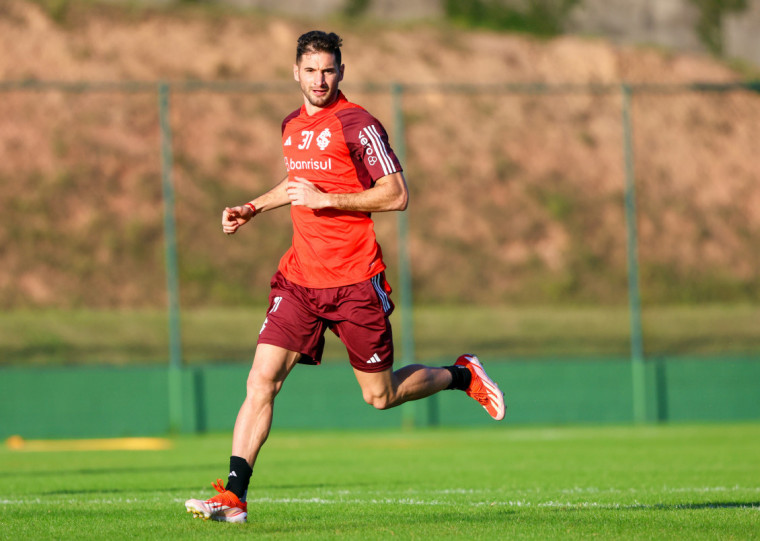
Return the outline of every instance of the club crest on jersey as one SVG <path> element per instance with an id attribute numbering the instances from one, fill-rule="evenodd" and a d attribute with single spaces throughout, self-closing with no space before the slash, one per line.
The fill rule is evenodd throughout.
<path id="1" fill-rule="evenodd" d="M 324 151 L 326 147 L 330 144 L 331 133 L 328 127 L 321 132 L 317 138 L 317 144 L 320 150 Z"/>

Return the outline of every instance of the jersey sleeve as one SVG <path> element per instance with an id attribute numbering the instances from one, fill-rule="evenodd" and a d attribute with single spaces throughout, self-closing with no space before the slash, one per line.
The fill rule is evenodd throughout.
<path id="1" fill-rule="evenodd" d="M 283 121 L 281 127 L 281 131 L 283 135 L 287 125 L 290 121 L 298 116 L 300 112 L 300 109 L 296 109 L 296 110 L 290 113 Z"/>
<path id="2" fill-rule="evenodd" d="M 386 131 L 380 122 L 366 111 L 360 108 L 353 108 L 340 111 L 337 115 L 342 125 L 344 137 L 359 178 L 362 183 L 367 188 L 380 178 L 402 170 L 401 164 L 389 144 L 389 139 Z"/>

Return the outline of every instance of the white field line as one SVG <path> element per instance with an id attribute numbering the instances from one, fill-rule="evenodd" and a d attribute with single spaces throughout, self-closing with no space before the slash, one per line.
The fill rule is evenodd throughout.
<path id="1" fill-rule="evenodd" d="M 735 508 L 760 510 L 760 506 L 751 504 L 745 505 L 719 502 L 672 504 L 645 504 L 638 501 L 653 492 L 687 494 L 723 494 L 730 497 L 730 493 L 739 492 L 760 494 L 760 487 L 718 486 L 714 487 L 665 487 L 650 490 L 630 489 L 602 489 L 594 487 L 576 487 L 555 491 L 565 495 L 621 495 L 634 496 L 633 502 L 564 501 L 552 499 L 543 500 L 540 496 L 541 490 L 522 490 L 514 492 L 518 499 L 502 500 L 487 498 L 493 491 L 470 489 L 449 489 L 434 491 L 407 491 L 405 497 L 388 497 L 384 491 L 324 491 L 321 496 L 298 498 L 259 497 L 247 499 L 250 504 L 301 505 L 376 505 L 380 504 L 418 506 L 449 506 L 537 508 L 584 509 L 615 509 L 702 508 Z M 0 498 L 0 506 L 27 505 L 41 505 L 45 506 L 66 504 L 79 506 L 87 505 L 142 504 L 171 501 L 180 504 L 184 502 L 182 498 L 155 495 L 148 498 L 94 498 L 88 499 L 52 497 L 21 498 L 15 499 Z M 457 498 L 452 500 L 444 496 L 477 496 L 467 501 Z"/>

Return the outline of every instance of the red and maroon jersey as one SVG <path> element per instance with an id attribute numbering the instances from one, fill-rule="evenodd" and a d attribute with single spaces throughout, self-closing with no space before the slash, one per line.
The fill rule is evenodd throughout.
<path id="1" fill-rule="evenodd" d="M 370 189 L 379 178 L 402 170 L 399 162 L 388 143 L 388 136 L 381 123 L 360 106 L 347 101 L 341 92 L 335 102 L 312 116 L 308 115 L 304 106 L 290 114 L 282 123 L 282 140 L 285 162 L 290 180 L 297 176 L 305 178 L 327 193 L 355 193 Z M 281 259 L 279 269 L 288 280 L 303 286 L 314 288 L 340 287 L 365 281 L 385 269 L 381 250 L 376 241 L 373 222 L 369 213 L 330 209 L 314 210 L 301 206 L 290 206 L 294 232 L 292 246 Z"/>

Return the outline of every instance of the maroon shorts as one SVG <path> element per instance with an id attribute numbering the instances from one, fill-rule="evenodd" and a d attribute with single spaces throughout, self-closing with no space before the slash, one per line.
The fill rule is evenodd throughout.
<path id="1" fill-rule="evenodd" d="M 379 372 L 390 368 L 393 363 L 393 345 L 391 325 L 388 318 L 395 307 L 389 297 L 391 290 L 383 272 L 364 282 L 347 286 L 320 289 L 303 287 L 287 280 L 278 270 L 272 278 L 268 312 L 259 335 L 258 343 L 274 345 L 303 354 L 300 363 L 311 364 L 320 364 L 324 346 L 324 333 L 329 328 L 339 337 L 346 347 L 351 365 L 361 372 Z"/>

